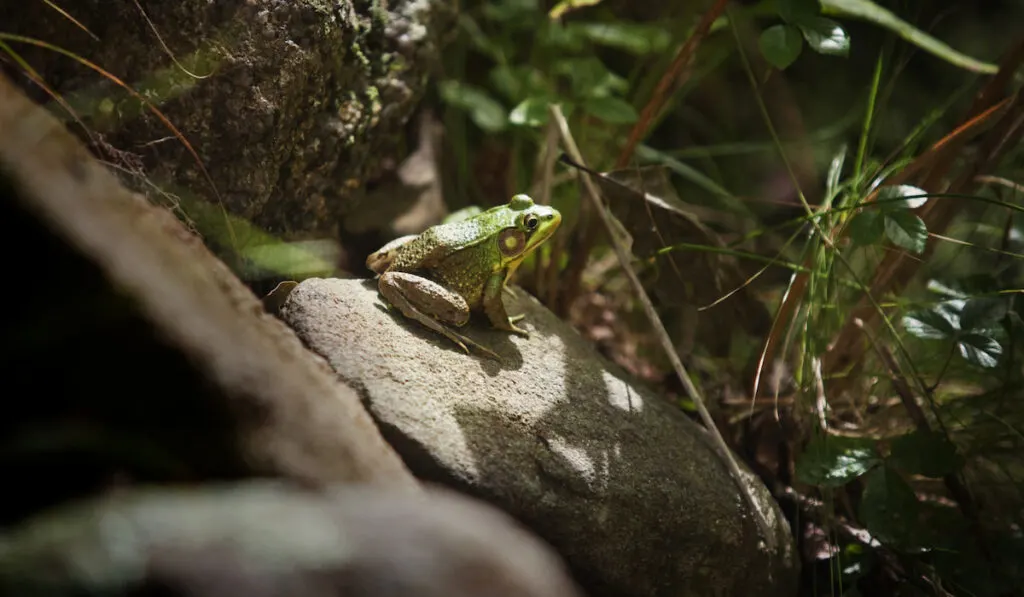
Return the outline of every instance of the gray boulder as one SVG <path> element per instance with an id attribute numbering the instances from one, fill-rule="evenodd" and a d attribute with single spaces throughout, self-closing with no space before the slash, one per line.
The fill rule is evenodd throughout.
<path id="1" fill-rule="evenodd" d="M 704 430 L 663 399 L 629 381 L 626 375 L 603 360 L 578 334 L 524 292 L 506 301 L 512 313 L 525 312 L 529 340 L 488 329 L 486 324 L 471 323 L 465 334 L 502 355 L 504 362 L 464 354 L 451 342 L 383 307 L 372 281 L 312 279 L 299 283 L 283 305 L 281 315 L 313 351 L 323 356 L 343 380 L 357 389 L 388 440 L 416 475 L 476 495 L 506 510 L 551 543 L 567 559 L 581 584 L 593 595 L 792 595 L 795 591 L 797 564 L 788 526 L 766 489 L 752 475 L 749 480 L 777 535 L 769 542 L 759 537 L 756 523 Z"/>

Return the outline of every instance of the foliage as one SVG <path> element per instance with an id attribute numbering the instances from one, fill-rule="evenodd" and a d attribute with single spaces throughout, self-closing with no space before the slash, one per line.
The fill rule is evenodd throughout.
<path id="1" fill-rule="evenodd" d="M 552 247 L 520 268 L 522 284 L 567 317 L 613 359 L 670 393 L 677 392 L 621 271 L 581 197 L 578 174 L 556 167 L 549 105 L 560 105 L 590 167 L 607 173 L 597 181 L 645 288 L 656 298 L 660 317 L 724 416 L 769 483 L 800 496 L 801 515 L 791 520 L 797 538 L 824 535 L 823 557 L 805 568 L 821 594 L 876 594 L 887 578 L 931 594 L 1002 595 L 1024 584 L 1024 498 L 1024 308 L 1019 298 L 1024 277 L 1023 163 L 1019 129 L 1021 59 L 998 67 L 954 50 L 971 31 L 990 31 L 998 22 L 965 9 L 964 22 L 933 33 L 939 14 L 923 3 L 888 7 L 866 0 L 777 0 L 715 10 L 716 2 L 631 9 L 607 0 L 470 0 L 461 7 L 457 37 L 449 49 L 432 99 L 444 112 L 445 149 L 440 166 L 449 205 L 498 202 L 527 188 L 559 206 L 566 220 Z M 308 245 L 287 245 L 224 213 L 224 226 L 208 240 L 255 247 L 239 257 L 250 267 L 299 277 L 334 267 Z M 1013 42 L 1002 29 L 967 46 L 980 57 L 1012 56 Z M 29 44 L 60 52 L 53 44 L 0 32 L 0 47 L 10 62 L 33 75 L 11 46 Z M 737 406 L 721 388 L 747 387 L 753 371 L 751 399 Z M 73 59 L 138 95 L 101 67 L 71 54 Z M 223 214 L 216 206 L 191 206 L 211 222 Z M 1005 7 L 1004 23 L 1020 22 L 1024 12 Z M 769 371 L 780 382 L 765 393 Z M 164 121 L 158 109 L 140 96 L 139 101 Z M 638 139 L 635 152 L 623 150 L 627 139 Z M 939 38 L 968 31 L 947 44 Z"/>
<path id="2" fill-rule="evenodd" d="M 1022 578 L 1018 562 L 1020 511 L 1011 505 L 1024 494 L 1024 468 L 1010 453 L 1024 453 L 1023 337 L 1019 292 L 1024 244 L 1020 223 L 1019 148 L 986 136 L 1006 113 L 975 111 L 967 100 L 989 80 L 962 78 L 964 72 L 995 73 L 996 66 L 963 54 L 890 9 L 865 0 L 784 0 L 725 10 L 677 81 L 674 62 L 706 14 L 675 8 L 627 22 L 608 1 L 540 3 L 535 0 L 469 2 L 439 90 L 456 165 L 452 194 L 481 196 L 489 175 L 478 170 L 479 155 L 497 151 L 511 164 L 506 189 L 530 185 L 571 214 L 551 259 L 553 275 L 541 273 L 522 281 L 556 309 L 602 296 L 618 307 L 611 332 L 605 319 L 572 318 L 615 359 L 636 372 L 667 369 L 625 293 L 621 273 L 605 268 L 608 244 L 589 235 L 578 183 L 566 176 L 543 179 L 548 103 L 560 103 L 589 165 L 609 174 L 596 180 L 665 322 L 680 322 L 674 342 L 691 344 L 704 376 L 731 386 L 750 369 L 732 369 L 737 360 L 751 365 L 759 395 L 761 375 L 778 361 L 790 365 L 793 406 L 775 411 L 798 431 L 787 439 L 802 446 L 790 462 L 773 463 L 780 470 L 793 466 L 792 488 L 821 497 L 823 506 L 793 524 L 825 528 L 829 543 L 824 593 L 871 591 L 886 576 L 960 595 L 992 595 Z M 785 186 L 796 208 L 780 209 L 759 201 L 773 184 Z M 770 410 L 739 408 L 733 420 L 750 420 L 750 427 L 771 425 Z M 918 81 L 908 65 L 925 62 L 949 76 Z M 968 137 L 997 150 L 984 163 L 963 144 Z M 625 166 L 617 153 L 638 130 L 642 141 Z M 660 85 L 674 92 L 665 107 L 651 112 Z M 581 288 L 569 287 L 575 262 L 585 264 Z M 993 38 L 989 57 L 1003 54 L 1011 40 Z M 754 324 L 758 304 L 772 310 L 766 324 Z M 979 507 L 994 491 L 1006 508 Z M 990 98 L 1011 98 L 1017 81 Z M 745 73 L 750 84 L 739 88 L 735 72 Z M 929 53 L 914 55 L 903 42 Z"/>

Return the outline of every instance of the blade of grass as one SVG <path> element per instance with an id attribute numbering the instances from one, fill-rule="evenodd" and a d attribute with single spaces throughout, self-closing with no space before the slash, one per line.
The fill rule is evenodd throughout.
<path id="1" fill-rule="evenodd" d="M 180 70 L 189 76 L 195 79 L 205 79 L 212 75 L 212 72 L 205 75 L 198 75 L 193 73 L 182 65 L 164 41 L 157 28 L 141 5 L 138 0 L 133 0 L 133 2 L 151 30 L 165 53 Z"/>
<path id="2" fill-rule="evenodd" d="M 692 400 L 714 443 L 727 466 L 730 473 L 751 510 L 766 544 L 774 551 L 776 538 L 750 487 L 745 481 L 738 464 L 704 404 L 702 397 L 690 378 L 675 349 L 674 345 L 630 262 L 630 256 L 616 237 L 612 223 L 600 199 L 600 192 L 589 176 L 581 176 L 586 193 L 608 236 L 621 268 L 626 275 L 676 373 L 688 396 Z M 562 138 L 563 147 L 575 162 L 586 165 L 572 136 L 564 116 L 556 104 L 549 108 L 552 119 L 557 122 Z"/>
<path id="3" fill-rule="evenodd" d="M 100 38 L 94 34 L 83 24 L 59 6 L 50 0 L 43 0 L 44 4 L 56 11 L 91 37 L 96 41 L 100 41 Z"/>
<path id="4" fill-rule="evenodd" d="M 81 119 L 77 113 L 65 99 L 48 85 L 37 71 L 5 42 L 0 39 L 0 51 L 10 57 L 29 79 L 38 86 L 69 114 L 74 121 L 81 126 L 84 132 L 89 139 L 91 143 L 95 143 L 95 139 L 91 131 Z"/>
<path id="5" fill-rule="evenodd" d="M 997 125 L 1014 108 L 1019 109 L 1019 98 L 1016 93 L 1005 96 L 1011 78 L 1024 60 L 1024 40 L 1008 53 L 997 74 L 979 92 L 963 123 L 933 145 L 903 170 L 889 180 L 889 184 L 905 184 L 919 176 L 924 180 L 919 186 L 926 190 L 938 187 L 949 172 L 959 152 L 970 140 L 987 131 L 1004 128 Z M 856 340 L 863 334 L 851 323 L 855 318 L 863 321 L 866 329 L 872 329 L 877 321 L 869 305 L 861 304 L 853 310 L 848 323 L 839 331 L 833 344 L 835 348 L 825 356 L 826 374 L 847 369 L 851 363 L 858 363 L 865 347 Z M 917 261 L 907 261 L 901 253 L 888 253 L 877 269 L 870 285 L 874 293 L 892 292 L 903 281 L 908 281 L 917 267 Z M 954 208 L 941 202 L 930 202 L 917 212 L 927 225 L 930 232 L 941 233 L 956 214 Z M 952 192 L 961 194 L 978 172 L 961 177 L 961 189 L 951 188 Z M 934 243 L 929 242 L 925 255 L 930 255 Z"/>
<path id="6" fill-rule="evenodd" d="M 707 35 L 712 25 L 721 15 L 728 4 L 728 0 L 715 0 L 714 4 L 704 14 L 692 34 L 680 48 L 672 62 L 658 83 L 651 98 L 643 109 L 615 163 L 615 169 L 624 169 L 630 162 L 636 148 L 664 106 L 670 94 L 688 79 L 696 51 L 701 42 Z M 557 311 L 563 315 L 567 313 L 568 309 L 579 290 L 582 274 L 599 232 L 599 227 L 596 221 L 589 221 L 587 210 L 581 209 L 581 231 L 564 272 L 562 288 L 563 300 L 559 302 Z"/>
<path id="7" fill-rule="evenodd" d="M 220 206 L 233 243 L 232 248 L 238 250 L 238 244 L 226 208 L 213 180 L 197 152 L 186 138 L 157 107 L 116 76 L 98 65 L 81 56 L 45 41 L 20 35 L 0 32 L 0 41 L 11 41 L 36 46 L 68 57 L 98 73 L 122 88 L 150 110 L 160 121 L 182 144 L 191 155 L 210 186 Z"/>
<path id="8" fill-rule="evenodd" d="M 998 69 L 997 65 L 981 61 L 961 53 L 903 20 L 890 11 L 868 0 L 820 0 L 823 14 L 864 20 L 892 31 L 907 41 L 955 66 L 971 71 L 984 74 L 994 74 Z"/>
<path id="9" fill-rule="evenodd" d="M 870 137 L 875 109 L 875 104 L 879 90 L 883 65 L 883 55 L 880 53 L 876 61 L 874 73 L 868 97 L 867 108 L 864 120 L 854 167 L 854 181 L 861 181 L 861 177 L 866 156 L 869 137 Z"/>

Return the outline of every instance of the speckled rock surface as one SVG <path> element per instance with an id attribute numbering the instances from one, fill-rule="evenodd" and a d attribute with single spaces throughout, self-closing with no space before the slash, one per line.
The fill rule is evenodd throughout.
<path id="1" fill-rule="evenodd" d="M 666 402 L 627 381 L 626 375 L 610 367 L 575 332 L 523 292 L 505 302 L 512 313 L 525 312 L 529 339 L 489 330 L 477 321 L 465 333 L 502 355 L 504 363 L 466 355 L 447 340 L 383 308 L 372 281 L 310 279 L 294 288 L 281 314 L 312 350 L 323 356 L 344 380 L 357 389 L 387 438 L 415 474 L 482 497 L 514 515 L 554 545 L 569 562 L 582 585 L 593 595 L 789 595 L 795 592 L 794 554 L 788 528 L 763 485 L 752 481 L 777 533 L 774 552 L 758 540 L 755 522 L 703 430 Z"/>
<path id="2" fill-rule="evenodd" d="M 150 100 L 193 146 L 220 192 L 215 196 L 196 161 L 171 130 L 128 92 L 96 72 L 54 52 L 20 43 L 15 48 L 54 90 L 65 97 L 106 158 L 145 177 L 127 175 L 123 180 L 163 204 L 180 203 L 206 237 L 216 237 L 211 229 L 224 222 L 218 212 L 205 218 L 192 203 L 219 203 L 264 231 L 285 238 L 333 234 L 337 220 L 358 206 L 360 186 L 405 153 L 405 125 L 416 106 L 446 38 L 454 31 L 455 2 L 446 0 L 162 0 L 64 0 L 54 3 L 80 22 L 95 38 L 43 2 L 0 2 L 0 19 L 4 32 L 23 35 L 56 44 L 99 65 Z M 13 68 L 8 70 L 37 101 L 52 103 L 52 99 Z M 73 125 L 68 114 L 54 104 L 54 111 Z"/>

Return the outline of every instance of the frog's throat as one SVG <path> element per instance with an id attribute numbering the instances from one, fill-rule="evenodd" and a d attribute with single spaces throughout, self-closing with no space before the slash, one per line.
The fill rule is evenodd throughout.
<path id="1" fill-rule="evenodd" d="M 521 256 L 507 263 L 505 276 L 504 279 L 504 284 L 507 284 L 509 280 L 511 280 L 514 275 L 516 271 L 522 263 L 527 253 L 524 252 Z"/>

